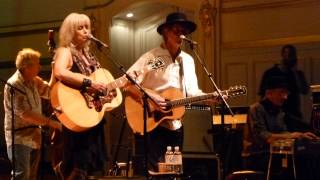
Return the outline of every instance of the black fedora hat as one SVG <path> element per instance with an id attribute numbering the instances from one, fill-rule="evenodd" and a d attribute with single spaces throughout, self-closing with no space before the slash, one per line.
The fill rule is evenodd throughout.
<path id="1" fill-rule="evenodd" d="M 286 77 L 282 76 L 272 76 L 266 79 L 265 89 L 274 89 L 281 88 L 289 90 L 288 89 L 288 87 L 289 85 Z"/>
<path id="2" fill-rule="evenodd" d="M 160 34 L 162 34 L 162 30 L 165 29 L 163 28 L 169 25 L 178 24 L 182 25 L 186 31 L 186 33 L 185 35 L 189 34 L 195 31 L 197 27 L 197 26 L 194 22 L 187 20 L 187 19 L 186 15 L 180 12 L 176 12 L 169 14 L 166 18 L 166 22 L 165 22 L 158 26 L 157 31 Z"/>

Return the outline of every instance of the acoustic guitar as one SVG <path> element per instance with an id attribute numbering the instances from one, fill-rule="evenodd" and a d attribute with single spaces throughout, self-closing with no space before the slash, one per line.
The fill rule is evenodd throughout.
<path id="1" fill-rule="evenodd" d="M 77 132 L 81 132 L 86 130 L 97 125 L 102 119 L 105 111 L 110 111 L 120 105 L 122 101 L 122 96 L 119 88 L 125 86 L 128 80 L 125 76 L 123 76 L 115 80 L 114 79 L 110 72 L 105 69 L 101 68 L 91 74 L 88 78 L 95 81 L 102 82 L 107 84 L 107 88 L 106 92 L 93 94 L 87 92 L 83 92 L 78 89 L 75 89 L 66 85 L 61 82 L 56 82 L 51 92 L 51 102 L 52 106 L 56 112 L 56 115 L 58 119 L 64 126 L 73 131 Z M 153 70 L 160 68 L 164 66 L 164 62 L 160 59 L 156 59 L 153 63 L 150 64 L 140 71 L 136 71 L 135 74 L 138 75 Z M 116 91 L 115 95 L 110 94 L 111 91 Z"/>
<path id="2" fill-rule="evenodd" d="M 181 119 L 184 114 L 185 110 L 184 106 L 190 104 L 214 98 L 218 96 L 217 92 L 210 93 L 203 95 L 183 98 L 183 94 L 179 89 L 175 88 L 170 88 L 161 93 L 160 96 L 166 99 L 167 107 L 165 110 L 159 108 L 157 104 L 151 100 L 148 100 L 148 108 L 149 110 L 147 114 L 147 127 L 146 131 L 149 132 L 156 128 L 160 123 L 164 121 L 169 120 Z M 141 96 L 134 96 L 129 93 L 125 98 L 125 111 L 129 125 L 132 129 L 134 133 L 138 133 L 143 135 L 143 105 L 142 101 Z M 224 96 L 233 97 L 246 94 L 247 91 L 245 86 L 235 86 L 221 92 Z M 146 88 L 146 92 L 149 93 L 157 94 L 157 93 Z"/>

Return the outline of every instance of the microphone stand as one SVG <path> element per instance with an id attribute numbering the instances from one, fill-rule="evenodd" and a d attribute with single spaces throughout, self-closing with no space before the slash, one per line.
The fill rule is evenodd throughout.
<path id="1" fill-rule="evenodd" d="M 7 82 L 7 81 L 0 78 L 0 81 L 4 84 L 9 86 L 10 87 L 11 105 L 11 117 L 12 115 L 11 122 L 11 128 L 12 146 L 11 152 L 12 156 L 12 179 L 14 180 L 15 178 L 15 161 L 16 163 L 15 154 L 15 137 L 14 139 L 15 132 L 14 134 L 15 129 L 14 122 L 15 124 L 14 108 L 14 104 L 13 100 L 15 96 L 15 91 L 17 91 L 22 94 L 26 95 L 26 93 L 18 88 Z"/>
<path id="2" fill-rule="evenodd" d="M 115 154 L 112 162 L 112 166 L 108 173 L 108 175 L 112 175 L 116 176 L 119 175 L 120 171 L 120 167 L 119 167 L 117 162 L 119 151 L 121 144 L 123 136 L 123 134 L 125 127 L 126 116 L 123 116 L 123 121 L 121 127 L 120 133 L 118 138 L 118 142 L 117 142 Z M 111 113 L 114 116 L 112 117 L 117 117 L 115 116 Z"/>
<path id="3" fill-rule="evenodd" d="M 206 67 L 205 63 L 204 62 L 200 57 L 194 46 L 195 45 L 191 42 L 187 41 L 189 43 L 190 47 L 190 48 L 193 52 L 196 57 L 197 61 L 201 64 L 201 66 L 207 75 L 213 85 L 215 89 L 218 94 L 219 98 L 222 100 L 224 105 L 228 110 L 233 117 L 234 115 L 234 114 L 230 107 L 223 96 L 222 95 L 220 90 L 216 84 L 212 77 L 212 73 L 210 73 Z M 225 122 L 220 122 L 223 123 Z"/>
<path id="4" fill-rule="evenodd" d="M 149 114 L 151 114 L 148 104 L 148 100 L 150 100 L 157 105 L 159 105 L 134 79 L 128 74 L 124 68 L 118 61 L 114 59 L 112 55 L 105 53 L 104 53 L 118 68 L 118 69 L 122 71 L 122 72 L 126 77 L 140 92 L 143 96 L 142 95 L 143 105 L 143 133 L 144 139 L 143 137 L 144 145 L 144 164 L 145 162 L 144 172 L 146 179 L 149 179 L 148 166 L 148 146 L 147 142 L 148 138 L 147 129 L 147 118 Z M 106 48 L 104 49 L 109 49 L 109 47 L 104 43 L 102 44 L 101 42 L 102 47 Z"/>
<path id="5" fill-rule="evenodd" d="M 190 48 L 193 52 L 196 57 L 197 61 L 201 64 L 202 69 L 203 69 L 210 80 L 215 89 L 218 94 L 219 98 L 223 101 L 223 105 L 221 107 L 221 117 L 222 133 L 222 137 L 225 137 L 225 132 L 224 132 L 225 127 L 224 114 L 225 109 L 228 109 L 229 113 L 233 116 L 234 116 L 234 114 L 229 105 L 226 101 L 224 97 L 222 95 L 219 88 L 218 87 L 213 79 L 212 74 L 213 73 L 210 73 L 206 67 L 206 66 L 204 62 L 200 57 L 195 47 L 193 46 L 197 45 L 192 42 L 194 41 L 186 41 L 189 43 L 190 47 Z M 226 157 L 222 156 L 221 156 L 223 160 Z"/>

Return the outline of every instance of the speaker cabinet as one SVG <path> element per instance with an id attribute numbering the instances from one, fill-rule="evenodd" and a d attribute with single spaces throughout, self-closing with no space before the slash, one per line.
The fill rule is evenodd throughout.
<path id="1" fill-rule="evenodd" d="M 190 106 L 186 107 L 186 111 L 182 121 L 184 129 L 184 139 L 182 151 L 183 151 L 184 161 L 186 164 L 186 169 L 185 173 L 198 177 L 199 176 L 192 173 L 193 169 L 202 172 L 203 168 L 208 170 L 207 166 L 209 163 L 210 169 L 217 169 L 216 163 L 212 163 L 212 161 L 216 161 L 214 155 L 212 155 L 213 149 L 213 145 L 212 135 L 207 131 L 211 131 L 212 127 L 212 112 L 210 106 L 198 106 Z M 144 160 L 143 151 L 144 153 L 143 144 L 143 136 L 135 135 L 135 144 L 133 162 L 135 174 L 143 175 L 143 168 Z M 188 154 L 203 154 L 209 153 L 209 155 L 199 156 L 188 156 Z M 205 177 L 211 177 L 212 173 L 205 175 Z M 197 165 L 192 168 L 193 163 Z"/>
<path id="2" fill-rule="evenodd" d="M 222 170 L 219 156 L 213 153 L 184 153 L 183 156 L 183 167 L 184 175 L 185 177 L 189 177 L 189 179 L 196 180 L 200 179 L 203 180 L 222 180 L 222 176 L 223 172 Z"/>
<path id="3" fill-rule="evenodd" d="M 187 105 L 185 114 L 183 118 L 184 133 L 183 152 L 200 152 L 202 153 L 213 152 L 213 145 L 212 134 L 208 133 L 212 131 L 212 111 L 210 106 L 206 106 L 194 105 L 192 106 L 188 106 Z"/>

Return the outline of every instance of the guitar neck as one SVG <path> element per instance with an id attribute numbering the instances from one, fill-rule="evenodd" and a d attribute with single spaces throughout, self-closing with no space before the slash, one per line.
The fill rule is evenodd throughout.
<path id="1" fill-rule="evenodd" d="M 160 60 L 158 60 L 153 63 L 148 65 L 142 69 L 141 70 L 132 72 L 137 77 L 142 74 L 143 74 L 152 70 L 155 70 L 164 66 L 164 62 Z M 125 75 L 121 77 L 112 82 L 107 85 L 108 90 L 112 90 L 118 88 L 124 87 L 126 84 L 128 80 Z"/>
<path id="2" fill-rule="evenodd" d="M 172 107 L 182 106 L 193 103 L 202 101 L 213 98 L 217 96 L 215 92 L 213 93 L 211 93 L 199 96 L 192 97 L 188 97 L 181 99 L 174 100 L 167 102 L 168 105 Z"/>
<path id="3" fill-rule="evenodd" d="M 124 87 L 128 81 L 129 80 L 125 77 L 127 76 L 123 76 L 119 78 L 112 82 L 110 82 L 107 86 L 108 90 L 112 90 L 118 88 Z M 135 73 L 138 77 L 141 73 L 142 74 L 151 70 L 149 67 L 146 67 L 139 71 L 136 71 Z"/>
<path id="4" fill-rule="evenodd" d="M 112 90 L 118 88 L 124 87 L 127 82 L 127 78 L 124 76 L 121 77 L 112 82 L 107 85 L 108 90 Z"/>

